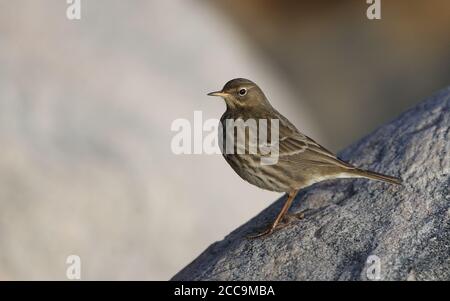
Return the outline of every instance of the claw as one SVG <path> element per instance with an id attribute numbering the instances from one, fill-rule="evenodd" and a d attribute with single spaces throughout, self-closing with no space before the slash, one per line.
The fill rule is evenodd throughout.
<path id="1" fill-rule="evenodd" d="M 266 230 L 260 233 L 254 235 L 250 235 L 246 237 L 249 239 L 253 239 L 260 238 L 266 236 L 267 236 L 272 233 L 274 228 L 272 227 L 271 227 Z"/>

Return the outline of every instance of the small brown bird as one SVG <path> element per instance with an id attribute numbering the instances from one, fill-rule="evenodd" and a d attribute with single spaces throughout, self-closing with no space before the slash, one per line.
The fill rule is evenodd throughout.
<path id="1" fill-rule="evenodd" d="M 277 226 L 283 219 L 288 211 L 298 191 L 315 183 L 326 180 L 340 178 L 366 178 L 394 184 L 402 184 L 400 179 L 370 171 L 359 169 L 348 163 L 342 161 L 329 151 L 310 138 L 303 134 L 286 118 L 273 108 L 260 88 L 253 82 L 247 79 L 237 78 L 226 83 L 222 90 L 209 93 L 210 96 L 220 96 L 225 100 L 227 109 L 221 118 L 222 132 L 219 132 L 219 138 L 222 142 L 221 149 L 224 157 L 236 173 L 246 181 L 261 188 L 272 191 L 287 193 L 287 200 L 272 224 L 263 232 L 251 237 L 254 238 L 271 234 Z M 273 136 L 270 120 L 278 120 L 278 140 L 276 144 L 278 151 L 276 164 L 261 164 L 261 159 L 268 156 L 267 152 L 263 153 L 259 148 L 256 152 L 250 152 L 251 143 L 249 142 L 251 129 L 244 129 L 245 143 L 243 148 L 246 152 L 238 152 L 235 147 L 231 153 L 225 146 L 230 142 L 226 137 L 231 137 L 234 146 L 239 147 L 237 130 L 227 128 L 227 120 L 267 120 L 267 141 Z M 255 125 L 260 128 L 260 122 Z"/>

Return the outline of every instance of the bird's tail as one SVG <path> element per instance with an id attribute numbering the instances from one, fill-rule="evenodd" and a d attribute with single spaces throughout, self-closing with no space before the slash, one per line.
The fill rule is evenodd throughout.
<path id="1" fill-rule="evenodd" d="M 357 169 L 352 171 L 352 172 L 355 176 L 370 179 L 376 180 L 389 183 L 398 185 L 402 185 L 402 180 L 399 178 L 394 177 L 386 175 L 385 175 L 371 171 L 359 169 Z"/>

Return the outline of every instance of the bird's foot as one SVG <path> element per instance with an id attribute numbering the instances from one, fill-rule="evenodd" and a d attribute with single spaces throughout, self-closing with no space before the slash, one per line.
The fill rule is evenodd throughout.
<path id="1" fill-rule="evenodd" d="M 304 214 L 305 210 L 297 213 L 285 215 L 281 222 L 276 225 L 272 225 L 262 232 L 257 234 L 247 236 L 248 239 L 252 239 L 265 237 L 270 235 L 271 234 L 276 230 L 278 230 L 284 228 L 294 222 L 299 220 L 304 219 L 305 215 Z"/>
<path id="2" fill-rule="evenodd" d="M 273 233 L 273 231 L 278 227 L 274 227 L 272 224 L 271 226 L 267 228 L 267 229 L 260 233 L 252 235 L 247 236 L 248 239 L 253 239 L 260 238 L 268 236 Z"/>
<path id="3" fill-rule="evenodd" d="M 286 227 L 287 226 L 293 221 L 291 220 L 287 221 L 287 223 L 284 219 L 283 221 L 279 223 L 275 226 L 272 225 L 268 228 L 262 232 L 254 235 L 251 235 L 247 236 L 247 238 L 252 239 L 265 237 L 271 235 L 275 230 L 279 230 Z M 298 219 L 297 217 L 296 219 Z"/>
<path id="4" fill-rule="evenodd" d="M 292 221 L 291 219 L 294 219 L 294 217 L 286 217 L 288 216 L 284 217 L 289 219 L 287 222 L 284 218 L 282 221 L 275 225 L 272 224 L 272 225 L 262 232 L 254 235 L 250 235 L 246 237 L 250 239 L 260 238 L 268 236 L 274 232 L 275 230 L 279 230 L 289 225 Z M 295 219 L 299 219 L 301 217 L 295 217 Z"/>

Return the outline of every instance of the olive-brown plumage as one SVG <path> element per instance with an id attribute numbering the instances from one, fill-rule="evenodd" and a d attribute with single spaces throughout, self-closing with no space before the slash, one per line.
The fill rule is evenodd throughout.
<path id="1" fill-rule="evenodd" d="M 364 178 L 377 180 L 395 184 L 401 184 L 400 179 L 365 170 L 359 169 L 339 159 L 332 153 L 307 136 L 303 134 L 286 118 L 273 108 L 260 88 L 252 81 L 240 77 L 227 82 L 221 91 L 209 93 L 210 96 L 219 96 L 224 99 L 227 107 L 226 111 L 221 118 L 222 132 L 219 132 L 220 138 L 223 142 L 222 149 L 223 156 L 237 174 L 248 182 L 266 190 L 288 193 L 287 201 L 271 226 L 265 231 L 253 237 L 258 237 L 271 233 L 283 218 L 287 212 L 298 191 L 315 183 L 325 180 L 339 178 Z M 271 120 L 278 120 L 278 137 L 277 142 L 278 156 L 275 164 L 261 164 L 261 159 L 269 155 L 258 148 L 256 152 L 251 152 L 251 145 L 249 136 L 252 129 L 250 125 L 243 135 L 245 141 L 239 154 L 236 149 L 240 146 L 238 139 L 238 130 L 233 129 L 227 129 L 227 120 L 241 120 L 245 122 L 251 120 L 267 120 L 267 140 L 271 142 Z M 231 138 L 235 144 L 234 152 L 227 151 L 226 144 L 230 142 Z M 253 130 L 258 133 L 262 128 L 258 122 Z"/>

